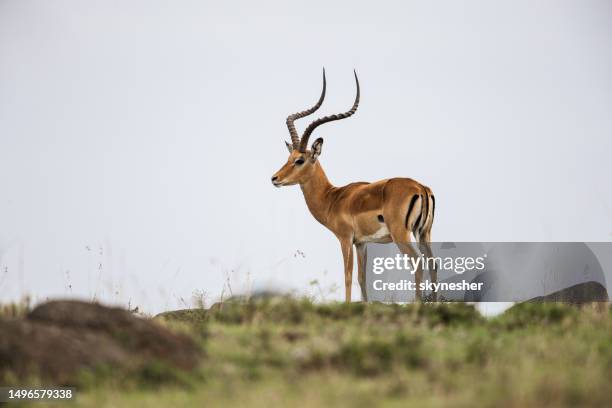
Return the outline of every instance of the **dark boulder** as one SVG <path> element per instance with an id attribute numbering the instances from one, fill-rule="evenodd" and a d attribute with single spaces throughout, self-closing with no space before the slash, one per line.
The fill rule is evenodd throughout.
<path id="1" fill-rule="evenodd" d="M 198 365 L 202 352 L 193 339 L 185 335 L 175 333 L 149 319 L 139 317 L 123 309 L 106 307 L 99 304 L 76 301 L 52 301 L 37 307 L 23 319 L 0 320 L 0 374 L 10 372 L 22 378 L 32 374 L 59 384 L 67 383 L 83 370 L 105 367 L 130 371 L 139 369 L 152 362 L 158 362 L 174 369 L 190 371 Z"/>
<path id="2" fill-rule="evenodd" d="M 605 302 L 609 301 L 608 293 L 605 287 L 600 282 L 590 281 L 571 286 L 566 288 L 546 295 L 533 298 L 528 301 L 531 302 L 563 302 L 577 304 L 595 302 Z"/>

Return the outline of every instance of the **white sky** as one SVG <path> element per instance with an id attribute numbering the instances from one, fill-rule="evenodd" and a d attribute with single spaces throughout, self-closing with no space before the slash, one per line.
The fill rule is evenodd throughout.
<path id="1" fill-rule="evenodd" d="M 286 115 L 310 106 L 319 97 L 321 67 L 328 69 L 328 94 L 321 115 L 346 110 L 354 98 L 353 68 L 357 69 L 362 87 L 362 102 L 354 118 L 320 127 L 315 135 L 326 138 L 321 161 L 335 185 L 398 176 L 412 177 L 432 187 L 438 200 L 433 239 L 464 241 L 612 241 L 612 163 L 612 4 L 608 1 L 421 1 L 337 2 L 63 1 L 0 0 L 0 303 L 28 294 L 35 299 L 69 295 L 135 305 L 151 312 L 188 305 L 195 290 L 206 292 L 209 303 L 220 295 L 228 277 L 234 292 L 263 287 L 293 288 L 302 293 L 319 293 L 309 282 L 316 278 L 325 292 L 343 281 L 341 255 L 335 237 L 310 217 L 298 187 L 276 190 L 269 179 L 285 160 Z M 300 130 L 310 122 L 305 118 L 297 123 Z M 342 299 L 341 289 L 327 299 Z"/>

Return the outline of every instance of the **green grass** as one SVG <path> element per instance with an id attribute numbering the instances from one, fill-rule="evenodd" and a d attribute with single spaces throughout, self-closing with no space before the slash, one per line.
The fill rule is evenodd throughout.
<path id="1" fill-rule="evenodd" d="M 188 331 L 200 341 L 206 353 L 199 371 L 188 376 L 165 372 L 164 367 L 153 367 L 136 382 L 89 379 L 87 388 L 81 391 L 74 407 L 123 406 L 171 407 L 192 406 L 253 406 L 257 407 L 314 406 L 490 406 L 526 407 L 557 406 L 609 406 L 612 371 L 612 309 L 607 305 L 590 305 L 580 309 L 559 304 L 520 304 L 494 319 L 484 319 L 470 306 L 459 303 L 434 305 L 332 304 L 319 305 L 295 299 L 279 298 L 245 303 L 227 303 L 216 311 L 194 310 L 167 313 L 159 320 L 175 330 Z"/>

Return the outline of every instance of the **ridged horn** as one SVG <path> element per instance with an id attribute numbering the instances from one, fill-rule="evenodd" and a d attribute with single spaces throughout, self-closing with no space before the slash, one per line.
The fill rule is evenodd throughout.
<path id="1" fill-rule="evenodd" d="M 354 73 L 356 84 L 356 97 L 354 103 L 352 107 L 349 111 L 342 113 L 323 117 L 312 122 L 305 130 L 302 136 L 299 147 L 299 152 L 305 152 L 307 148 L 309 138 L 314 130 L 319 126 L 326 123 L 347 118 L 353 115 L 356 111 L 358 107 L 360 98 L 360 88 L 358 79 L 355 69 Z"/>
<path id="2" fill-rule="evenodd" d="M 314 106 L 309 109 L 289 115 L 286 120 L 286 122 L 291 138 L 293 148 L 296 149 L 299 147 L 300 138 L 294 125 L 294 121 L 300 118 L 302 118 L 311 114 L 318 110 L 323 103 L 326 92 L 326 83 L 325 70 L 323 67 L 323 86 L 321 95 L 318 101 Z"/>

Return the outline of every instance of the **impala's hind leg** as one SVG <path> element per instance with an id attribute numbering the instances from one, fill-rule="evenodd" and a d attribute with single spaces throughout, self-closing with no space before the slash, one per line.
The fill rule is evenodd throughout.
<path id="1" fill-rule="evenodd" d="M 420 261 L 417 265 L 416 271 L 414 271 L 415 281 L 415 300 L 421 302 L 423 301 L 423 298 L 421 286 L 423 278 L 423 269 Z M 414 248 L 411 242 L 396 242 L 397 246 L 403 254 L 406 254 L 412 259 L 418 260 L 419 256 L 418 252 Z"/>
<path id="2" fill-rule="evenodd" d="M 415 225 L 419 225 L 422 198 L 418 193 L 410 196 L 409 201 L 405 200 L 394 202 L 389 202 L 386 213 L 384 215 L 391 237 L 402 253 L 407 255 L 414 260 L 417 266 L 414 272 L 416 288 L 415 289 L 415 299 L 422 302 L 422 292 L 421 287 L 423 271 L 422 267 L 422 263 L 419 259 L 419 254 L 412 244 L 410 236 Z"/>
<path id="3" fill-rule="evenodd" d="M 408 255 L 412 259 L 419 263 L 417 265 L 416 271 L 414 271 L 415 281 L 415 300 L 419 301 L 419 302 L 423 300 L 421 286 L 423 274 L 423 269 L 421 263 L 422 262 L 418 262 L 419 257 L 418 253 L 410 241 L 409 235 L 407 240 L 396 240 L 392 233 L 393 238 L 400 251 L 404 254 Z"/>
<path id="4" fill-rule="evenodd" d="M 429 272 L 431 282 L 437 283 L 437 267 L 431 247 L 431 230 L 433 223 L 435 211 L 435 198 L 430 189 L 426 189 L 428 202 L 426 206 L 424 206 L 424 221 L 419 233 L 415 234 L 419 242 L 420 251 L 425 255 L 428 260 L 425 265 L 425 267 Z M 437 301 L 438 293 L 434 290 L 431 296 L 431 301 Z"/>
<path id="5" fill-rule="evenodd" d="M 423 198 L 418 190 L 407 191 L 403 189 L 403 194 L 389 194 L 389 200 L 385 202 L 383 210 L 383 215 L 385 219 L 385 223 L 394 242 L 402 253 L 409 256 L 416 264 L 416 270 L 411 271 L 414 275 L 414 280 L 416 285 L 415 292 L 415 299 L 419 301 L 423 300 L 421 285 L 423 278 L 423 267 L 422 262 L 419 258 L 419 254 L 412 244 L 410 235 L 414 229 L 420 225 L 421 220 L 422 204 Z"/>
<path id="6" fill-rule="evenodd" d="M 426 263 L 425 264 L 426 268 L 429 272 L 430 280 L 433 283 L 437 283 L 437 267 L 431 247 L 431 242 L 430 231 L 423 231 L 422 235 L 419 238 L 419 245 L 421 252 L 425 255 L 426 259 Z M 431 298 L 432 301 L 437 301 L 438 295 L 435 289 L 432 293 Z"/>

